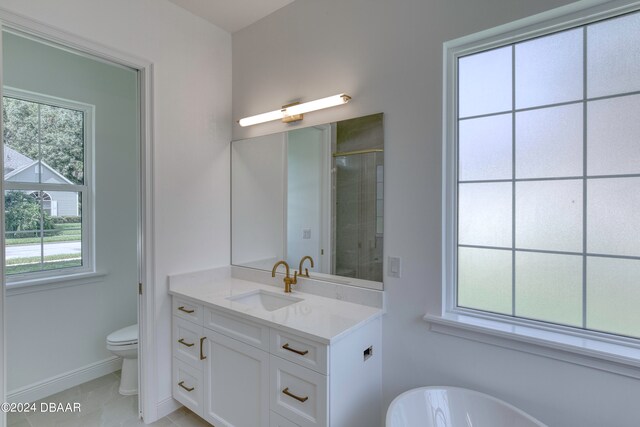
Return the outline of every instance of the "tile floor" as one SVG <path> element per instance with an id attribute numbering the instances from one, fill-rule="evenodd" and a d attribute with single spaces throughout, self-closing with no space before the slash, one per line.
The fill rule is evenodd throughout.
<path id="1" fill-rule="evenodd" d="M 8 427 L 118 427 L 141 426 L 145 425 L 137 416 L 137 396 L 121 396 L 118 392 L 120 371 L 61 392 L 36 403 L 36 407 L 40 409 L 40 402 L 74 403 L 78 401 L 81 405 L 81 413 L 42 413 L 38 412 L 27 414 L 8 414 Z M 206 422 L 185 408 L 183 408 L 148 426 L 159 427 L 211 427 Z"/>

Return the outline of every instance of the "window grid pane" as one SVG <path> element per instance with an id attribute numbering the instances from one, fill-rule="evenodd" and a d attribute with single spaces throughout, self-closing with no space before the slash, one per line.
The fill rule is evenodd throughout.
<path id="1" fill-rule="evenodd" d="M 459 279 L 458 294 L 458 301 L 460 305 L 469 308 L 503 314 L 512 314 L 512 265 L 511 260 L 512 256 L 510 251 L 500 250 L 462 247 L 459 251 L 458 274 Z"/>
<path id="2" fill-rule="evenodd" d="M 533 49 L 533 57 L 569 55 L 574 79 L 564 99 L 554 95 L 548 86 L 538 93 L 535 88 L 520 86 L 527 78 L 519 79 L 519 72 L 531 72 L 522 68 L 524 47 L 536 47 L 530 39 L 489 51 L 494 57 L 497 50 L 512 50 L 512 73 L 506 80 L 513 85 L 511 109 L 503 108 L 491 111 L 483 100 L 477 107 L 472 102 L 479 92 L 465 93 L 473 68 L 466 66 L 463 85 L 458 80 L 458 105 L 457 178 L 457 253 L 456 306 L 640 338 L 640 331 L 624 325 L 636 314 L 623 314 L 607 323 L 607 305 L 616 303 L 589 300 L 605 295 L 608 282 L 588 269 L 588 264 L 597 265 L 589 259 L 604 259 L 637 269 L 640 264 L 640 223 L 636 219 L 640 210 L 640 146 L 634 135 L 640 132 L 632 117 L 640 116 L 639 87 L 629 87 L 605 94 L 599 93 L 597 101 L 590 98 L 596 91 L 587 88 L 592 68 L 589 56 L 595 51 L 588 45 L 593 42 L 602 54 L 602 44 L 596 41 L 598 22 L 533 40 L 543 44 L 559 35 L 564 36 L 563 49 L 570 45 L 576 52 L 549 52 Z M 512 146 L 505 144 L 499 132 L 486 132 L 478 127 L 473 135 L 469 130 L 472 122 L 513 115 Z M 511 186 L 513 190 L 511 221 L 504 215 L 505 199 L 484 189 L 498 184 Z M 491 285 L 491 262 L 481 263 L 473 261 L 494 252 L 500 252 L 502 256 Z M 505 308 L 505 271 L 508 265 L 512 275 L 511 310 Z M 545 289 L 563 301 L 554 301 L 549 307 L 535 301 Z M 606 23 L 625 18 L 623 22 L 640 21 L 640 11 L 621 18 L 612 18 Z M 542 265 L 557 270 L 561 279 L 554 284 Z M 549 228 L 547 237 L 539 226 L 554 219 L 556 228 Z M 469 56 L 478 64 L 486 64 L 480 51 Z M 613 298 L 619 298 L 630 285 L 620 284 Z M 554 75 L 546 75 L 538 83 L 553 85 Z M 527 91 L 527 101 L 518 102 L 518 89 Z M 512 227 L 511 245 L 505 239 L 508 235 L 498 230 Z M 624 105 L 621 113 L 606 109 L 608 105 Z M 479 289 L 494 294 L 495 301 L 485 294 L 477 295 Z M 510 179 L 503 174 L 510 169 L 514 172 Z M 636 302 L 637 295 L 631 291 L 629 298 Z M 460 57 L 457 64 L 471 65 Z M 505 265 L 507 253 L 511 255 L 511 262 Z M 483 142 L 492 146 L 472 146 Z M 613 138 L 612 129 L 621 136 Z M 577 67 L 575 57 L 582 59 Z M 511 164 L 503 160 L 511 157 Z M 524 263 L 525 259 L 538 261 Z"/>
<path id="3" fill-rule="evenodd" d="M 486 114 L 490 114 L 510 110 L 512 106 L 511 78 L 512 49 L 509 47 L 487 51 L 477 55 L 470 55 L 459 59 L 458 85 L 460 89 L 459 94 L 459 109 L 461 117 L 469 117 Z"/>
<path id="4" fill-rule="evenodd" d="M 581 29 L 574 29 L 522 42 L 515 45 L 516 101 L 517 108 L 525 108 L 583 99 L 583 35 Z"/>
<path id="5" fill-rule="evenodd" d="M 82 202 L 88 189 L 84 184 L 85 112 L 63 107 L 59 107 L 41 102 L 5 96 L 3 102 L 5 149 L 4 157 L 5 177 L 5 252 L 6 272 L 8 276 L 36 273 L 83 266 L 83 239 Z"/>

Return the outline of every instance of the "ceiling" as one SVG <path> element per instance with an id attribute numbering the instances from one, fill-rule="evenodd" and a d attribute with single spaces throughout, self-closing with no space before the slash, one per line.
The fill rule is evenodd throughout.
<path id="1" fill-rule="evenodd" d="M 255 22 L 290 3 L 295 0 L 184 0 L 168 0 L 183 8 L 232 33 L 241 29 Z"/>

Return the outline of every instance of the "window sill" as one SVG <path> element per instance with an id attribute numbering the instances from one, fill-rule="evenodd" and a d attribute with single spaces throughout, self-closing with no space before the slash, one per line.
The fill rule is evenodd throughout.
<path id="1" fill-rule="evenodd" d="M 6 283 L 6 295 L 9 296 L 50 290 L 98 282 L 108 274 L 105 272 L 84 272 L 58 276 L 25 280 Z"/>
<path id="2" fill-rule="evenodd" d="M 437 332 L 510 349 L 538 355 L 639 379 L 640 379 L 640 346 L 626 345 L 622 343 L 614 343 L 587 337 L 581 337 L 539 328 L 461 314 L 449 313 L 444 315 L 437 315 L 427 314 L 422 318 L 430 324 L 430 330 Z"/>

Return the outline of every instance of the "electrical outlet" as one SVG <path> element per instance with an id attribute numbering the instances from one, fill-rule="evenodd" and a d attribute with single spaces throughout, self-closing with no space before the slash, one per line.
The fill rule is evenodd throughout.
<path id="1" fill-rule="evenodd" d="M 311 229 L 307 228 L 308 229 L 303 229 L 303 239 L 311 239 Z"/>
<path id="2" fill-rule="evenodd" d="M 401 258 L 399 257 L 393 257 L 389 256 L 388 259 L 388 269 L 387 274 L 389 277 L 400 278 L 401 276 Z"/>
<path id="3" fill-rule="evenodd" d="M 372 346 L 371 346 L 366 349 L 365 349 L 363 353 L 363 357 L 364 361 L 365 361 L 370 358 L 373 354 L 373 350 Z"/>

